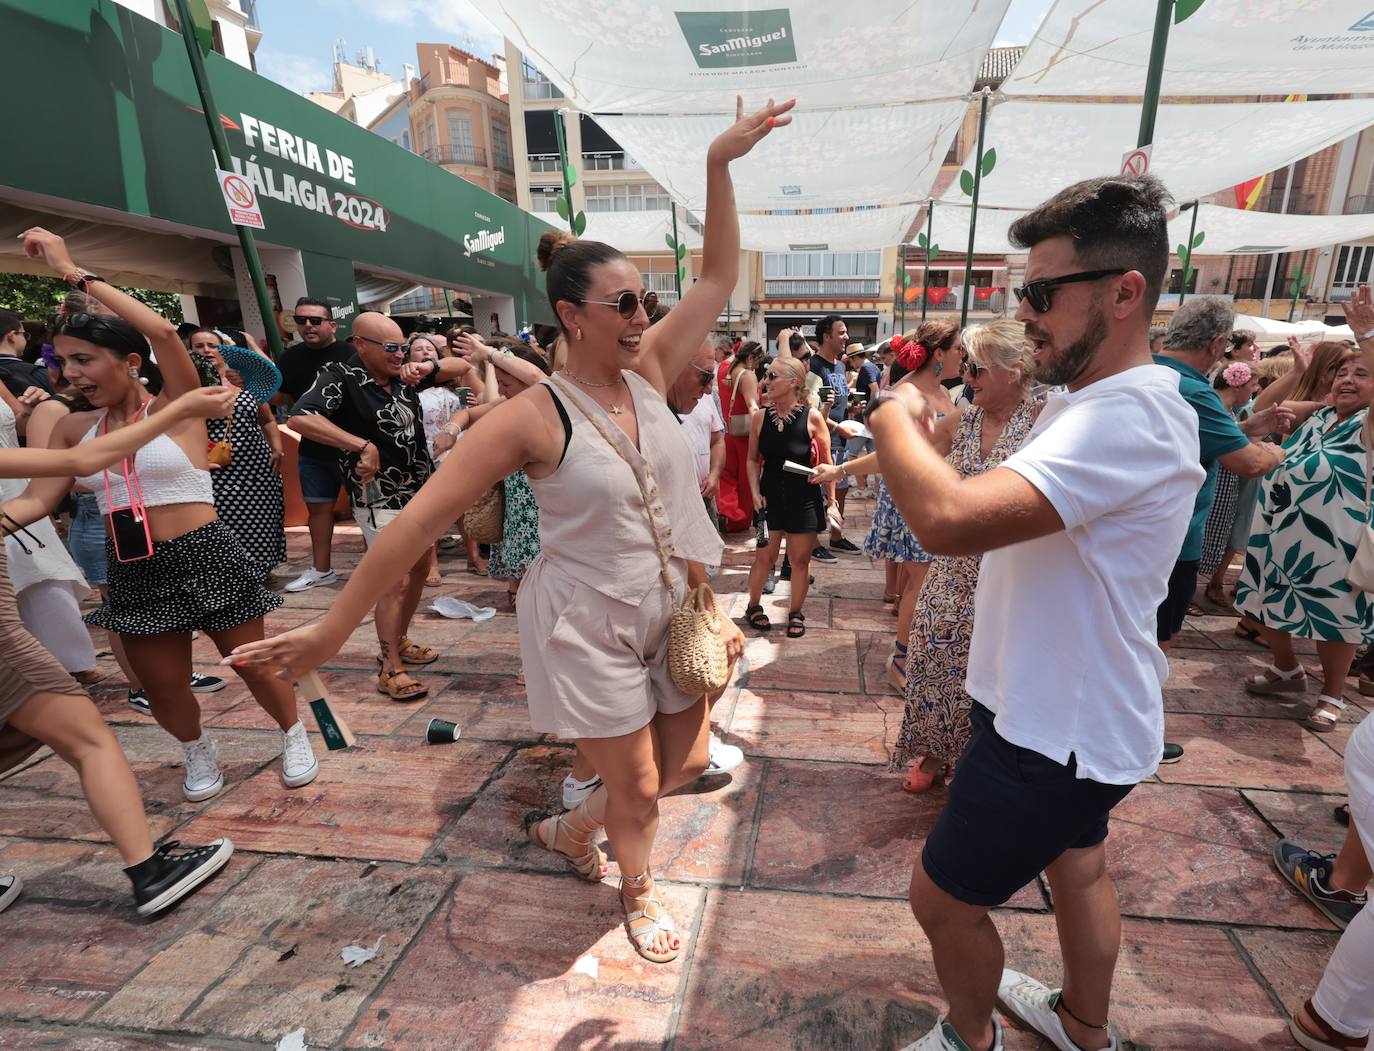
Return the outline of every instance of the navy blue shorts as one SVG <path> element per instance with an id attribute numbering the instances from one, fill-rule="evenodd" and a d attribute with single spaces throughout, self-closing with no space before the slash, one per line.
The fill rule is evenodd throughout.
<path id="1" fill-rule="evenodd" d="M 1135 786 L 1110 785 L 1076 777 L 1076 761 L 1072 756 L 1066 767 L 1036 752 L 1010 743 L 996 732 L 991 711 L 974 701 L 971 708 L 972 737 L 950 786 L 947 802 L 925 844 L 920 860 L 926 873 L 938 887 L 968 905 L 991 907 L 1004 903 L 1068 849 L 1092 847 L 1106 840 L 1109 813 Z"/>
<path id="2" fill-rule="evenodd" d="M 318 458 L 302 454 L 298 459 L 298 473 L 303 500 L 307 503 L 327 503 L 332 504 L 337 500 L 340 490 L 343 486 L 343 470 L 338 458 Z"/>

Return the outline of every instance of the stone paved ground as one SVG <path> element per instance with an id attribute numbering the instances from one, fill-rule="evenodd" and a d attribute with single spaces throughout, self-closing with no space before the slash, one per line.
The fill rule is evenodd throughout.
<path id="1" fill-rule="evenodd" d="M 178 749 L 152 722 L 128 710 L 117 685 L 95 691 L 141 780 L 156 835 L 195 841 L 228 833 L 239 847 L 233 862 L 205 890 L 159 921 L 141 922 L 128 904 L 126 882 L 63 764 L 49 756 L 6 778 L 0 793 L 0 870 L 20 871 L 28 888 L 0 920 L 0 1048 L 259 1048 L 302 1026 L 311 1048 L 547 1048 L 565 1051 L 898 1049 L 928 1029 L 942 1004 L 924 940 L 904 902 L 910 866 L 941 802 L 939 793 L 913 798 L 884 767 L 903 709 L 881 674 L 892 635 L 879 569 L 861 558 L 818 569 L 805 640 L 752 639 L 745 672 L 716 709 L 723 736 L 749 754 L 745 767 L 666 799 L 654 869 L 689 946 L 678 964 L 655 967 L 631 953 L 613 886 L 581 883 L 523 841 L 524 815 L 551 806 L 570 755 L 566 746 L 530 734 L 518 672 L 515 624 L 499 584 L 465 574 L 458 559 L 447 559 L 445 592 L 499 607 L 483 625 L 422 617 L 414 633 L 445 653 L 427 673 L 431 699 L 407 707 L 374 693 L 372 625 L 364 625 L 325 670 L 326 683 L 361 741 L 355 750 L 325 755 L 319 780 L 292 793 L 278 783 L 276 734 L 239 684 L 201 700 L 223 757 L 228 790 L 204 805 L 182 800 Z M 1342 836 L 1330 815 L 1343 790 L 1341 750 L 1355 719 L 1325 738 L 1304 730 L 1277 705 L 1244 694 L 1239 681 L 1260 663 L 1261 650 L 1232 638 L 1229 618 L 1194 619 L 1176 652 L 1166 702 L 1170 737 L 1186 745 L 1188 757 L 1133 793 L 1118 810 L 1108 848 L 1126 918 L 1113 1019 L 1135 1047 L 1166 1050 L 1290 1048 L 1285 1015 L 1311 990 L 1336 939 L 1333 926 L 1274 874 L 1268 852 L 1281 833 L 1333 850 Z M 1051 904 L 1043 884 L 1027 887 L 996 915 L 1011 965 L 1055 980 L 1057 955 Z M 292 596 L 270 625 L 281 630 L 316 619 L 334 591 Z M 736 544 L 719 584 L 741 614 L 747 552 Z M 421 735 L 433 715 L 462 724 L 461 743 L 431 747 Z M 375 959 L 355 969 L 342 965 L 340 947 L 382 941 Z M 339 530 L 341 564 L 357 561 L 357 531 Z M 1039 1038 L 1009 1029 L 1009 1049 L 1031 1051 Z M 304 564 L 304 537 L 291 537 L 292 568 Z M 215 657 L 203 640 L 195 652 L 208 671 Z"/>

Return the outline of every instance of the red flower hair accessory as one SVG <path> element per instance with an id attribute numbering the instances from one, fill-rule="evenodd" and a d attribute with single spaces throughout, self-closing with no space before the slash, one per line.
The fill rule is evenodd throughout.
<path id="1" fill-rule="evenodd" d="M 930 358 L 930 350 L 924 344 L 914 340 L 909 340 L 900 335 L 892 338 L 890 342 L 891 349 L 896 353 L 898 363 L 909 372 L 918 371 Z"/>

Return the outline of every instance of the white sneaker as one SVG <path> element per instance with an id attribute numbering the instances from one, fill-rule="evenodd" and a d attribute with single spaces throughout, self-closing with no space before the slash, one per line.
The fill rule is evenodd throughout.
<path id="1" fill-rule="evenodd" d="M 725 773 L 734 769 L 743 763 L 745 757 L 743 751 L 739 747 L 722 743 L 713 732 L 709 737 L 708 751 L 709 755 L 709 762 L 702 776 Z"/>
<path id="2" fill-rule="evenodd" d="M 981 1049 L 972 1049 L 941 1016 L 932 1030 L 919 1040 L 905 1047 L 900 1051 L 981 1051 Z M 994 1040 L 990 1051 L 1004 1051 L 1003 1030 L 1000 1021 L 994 1016 L 992 1022 L 994 1033 Z"/>
<path id="3" fill-rule="evenodd" d="M 219 768 L 217 748 L 212 738 L 203 732 L 200 740 L 183 743 L 186 762 L 186 771 L 183 787 L 185 797 L 188 801 L 197 802 L 208 799 L 219 793 L 225 784 Z"/>
<path id="4" fill-rule="evenodd" d="M 572 810 L 585 800 L 594 790 L 602 785 L 601 777 L 595 774 L 591 780 L 581 781 L 569 774 L 562 782 L 562 802 L 565 810 Z"/>
<path id="5" fill-rule="evenodd" d="M 315 756 L 304 725 L 298 720 L 289 730 L 282 733 L 283 748 L 282 757 L 282 781 L 287 788 L 298 788 L 310 783 L 318 776 L 319 765 Z"/>
<path id="6" fill-rule="evenodd" d="M 18 896 L 22 890 L 23 886 L 22 880 L 16 875 L 10 874 L 0 875 L 0 911 L 4 911 Z"/>
<path id="7" fill-rule="evenodd" d="M 1025 1024 L 1048 1039 L 1060 1051 L 1083 1051 L 1068 1036 L 1055 1010 L 1061 990 L 1052 990 L 1033 977 L 1011 969 L 1004 969 L 999 986 L 999 1000 L 1005 1009 Z M 1111 1042 L 1105 1051 L 1117 1051 L 1119 1043 L 1116 1033 L 1110 1032 Z"/>
<path id="8" fill-rule="evenodd" d="M 337 575 L 333 569 L 321 572 L 312 567 L 307 569 L 295 579 L 286 585 L 285 591 L 293 593 L 302 592 L 316 586 L 326 586 L 336 583 Z"/>

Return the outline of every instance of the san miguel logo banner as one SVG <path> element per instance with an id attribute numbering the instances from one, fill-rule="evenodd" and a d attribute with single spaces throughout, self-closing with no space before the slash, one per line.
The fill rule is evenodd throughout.
<path id="1" fill-rule="evenodd" d="M 789 9 L 783 8 L 735 12 L 677 12 L 676 17 L 699 69 L 712 69 L 778 65 L 796 62 L 796 50 Z"/>

